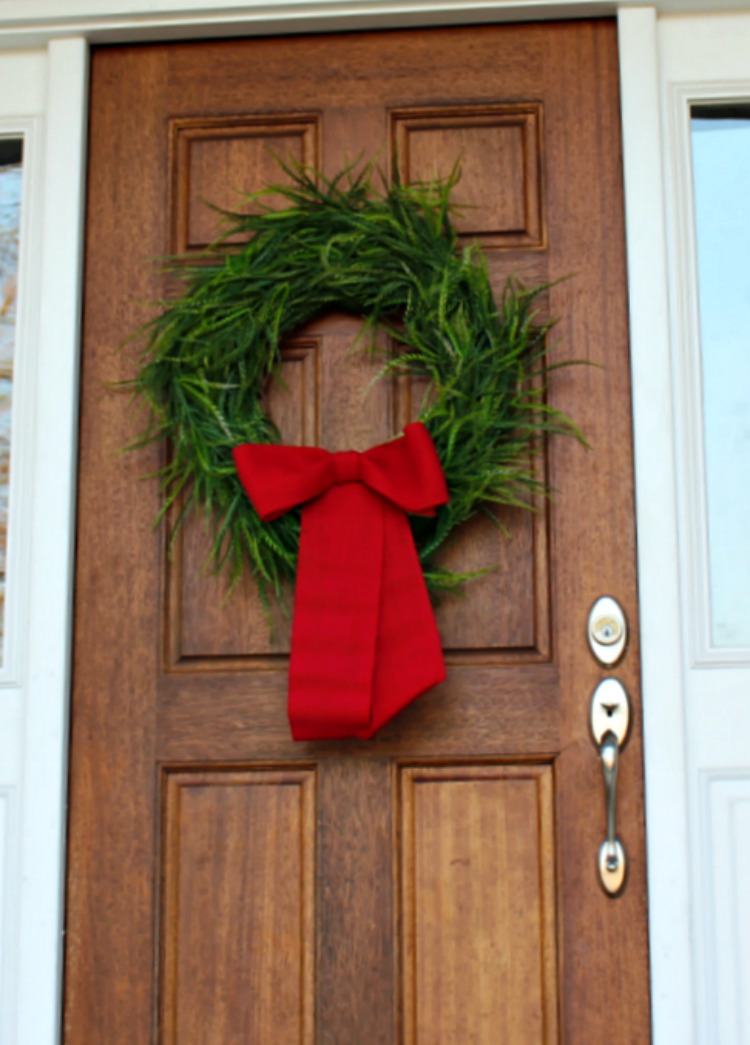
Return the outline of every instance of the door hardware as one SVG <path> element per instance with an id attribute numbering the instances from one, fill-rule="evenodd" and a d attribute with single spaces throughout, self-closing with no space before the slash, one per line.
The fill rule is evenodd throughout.
<path id="1" fill-rule="evenodd" d="M 601 596 L 593 605 L 589 613 L 587 629 L 589 646 L 595 659 L 604 666 L 612 666 L 618 662 L 624 653 L 628 636 L 627 621 L 623 610 L 618 601 L 610 596 Z"/>
<path id="2" fill-rule="evenodd" d="M 627 858 L 625 850 L 617 836 L 616 825 L 616 801 L 620 751 L 627 739 L 630 723 L 630 705 L 627 691 L 619 680 L 607 677 L 596 688 L 591 701 L 590 720 L 592 735 L 598 747 L 604 777 L 607 823 L 607 837 L 600 847 L 598 855 L 598 867 L 601 884 L 606 893 L 614 898 L 624 887 L 627 868 Z"/>

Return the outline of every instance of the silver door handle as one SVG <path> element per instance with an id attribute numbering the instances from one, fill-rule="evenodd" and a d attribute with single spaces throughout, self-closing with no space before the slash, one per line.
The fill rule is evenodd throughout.
<path id="1" fill-rule="evenodd" d="M 609 730 L 600 744 L 600 756 L 604 777 L 607 814 L 607 837 L 599 851 L 599 870 L 601 882 L 608 894 L 615 895 L 620 891 L 624 882 L 627 861 L 625 851 L 616 834 L 616 798 L 619 761 L 619 742 L 615 734 Z"/>
<path id="2" fill-rule="evenodd" d="M 616 800 L 620 750 L 627 737 L 630 718 L 630 707 L 627 691 L 618 679 L 609 678 L 602 681 L 595 690 L 591 704 L 591 728 L 595 741 L 598 745 L 604 780 L 606 805 L 607 835 L 599 850 L 598 857 L 598 866 L 600 881 L 606 893 L 613 897 L 621 892 L 625 883 L 627 868 L 627 858 L 625 850 L 617 836 L 616 825 Z"/>

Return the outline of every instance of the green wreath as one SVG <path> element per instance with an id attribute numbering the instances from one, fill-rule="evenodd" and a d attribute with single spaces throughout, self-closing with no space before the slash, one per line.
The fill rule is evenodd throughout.
<path id="1" fill-rule="evenodd" d="M 494 302 L 485 258 L 476 246 L 460 247 L 451 216 L 450 195 L 457 179 L 406 187 L 397 180 L 381 194 L 372 187 L 369 169 L 354 178 L 347 170 L 330 182 L 305 170 L 284 168 L 292 182 L 253 195 L 253 214 L 224 212 L 226 231 L 189 270 L 178 265 L 188 285 L 145 329 L 149 341 L 133 386 L 151 406 L 151 421 L 136 446 L 166 438 L 172 450 L 159 474 L 165 496 L 159 518 L 180 505 L 173 536 L 192 507 L 202 504 L 213 522 L 211 560 L 218 571 L 227 564 L 234 582 L 248 565 L 263 595 L 281 592 L 295 574 L 299 537 L 299 512 L 268 523 L 261 522 L 240 485 L 231 456 L 232 447 L 243 442 L 280 442 L 282 435 L 264 410 L 264 391 L 281 363 L 282 340 L 328 309 L 363 316 L 363 345 L 373 351 L 375 328 L 388 332 L 395 348 L 384 360 L 379 376 L 406 374 L 429 379 L 419 417 L 432 435 L 447 481 L 451 500 L 433 519 L 413 518 L 412 525 L 427 584 L 432 590 L 456 588 L 471 575 L 451 573 L 435 563 L 435 555 L 458 526 L 482 510 L 493 516 L 500 505 L 531 507 L 535 494 L 546 491 L 532 464 L 541 433 L 579 434 L 570 420 L 544 402 L 544 375 L 549 323 L 537 320 L 536 300 L 545 287 L 528 288 L 509 280 L 499 303 Z M 283 195 L 289 206 L 273 211 L 263 200 L 268 194 Z M 226 240 L 238 234 L 249 240 L 238 250 L 228 250 Z"/>

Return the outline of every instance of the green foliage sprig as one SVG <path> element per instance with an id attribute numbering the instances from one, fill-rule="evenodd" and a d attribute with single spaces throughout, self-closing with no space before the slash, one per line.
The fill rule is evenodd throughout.
<path id="1" fill-rule="evenodd" d="M 432 519 L 413 519 L 413 530 L 428 585 L 434 589 L 455 587 L 467 578 L 437 567 L 433 558 L 455 528 L 478 512 L 504 505 L 531 507 L 533 495 L 544 491 L 531 460 L 541 433 L 579 434 L 570 420 L 545 403 L 543 381 L 549 324 L 537 320 L 537 298 L 547 287 L 526 288 L 510 280 L 499 302 L 494 301 L 485 258 L 476 246 L 461 247 L 451 217 L 451 192 L 457 179 L 407 186 L 397 180 L 381 193 L 373 188 L 370 168 L 355 177 L 347 170 L 329 182 L 305 170 L 284 168 L 292 181 L 255 195 L 252 214 L 225 212 L 226 232 L 191 269 L 179 268 L 187 282 L 186 290 L 146 327 L 148 343 L 134 386 L 151 407 L 151 422 L 136 446 L 164 439 L 172 446 L 168 461 L 159 474 L 164 494 L 161 518 L 176 504 L 182 505 L 173 534 L 192 507 L 202 505 L 213 520 L 212 560 L 217 570 L 227 565 L 235 582 L 247 564 L 264 596 L 294 578 L 299 540 L 299 513 L 290 513 L 270 523 L 261 522 L 239 483 L 231 455 L 232 446 L 246 442 L 279 442 L 282 436 L 263 408 L 264 391 L 281 362 L 280 346 L 284 338 L 329 309 L 363 316 L 365 342 L 373 347 L 375 330 L 384 330 L 398 347 L 385 361 L 379 376 L 405 374 L 429 381 L 420 416 L 434 440 L 447 480 L 451 501 Z M 237 251 L 227 252 L 226 241 L 237 234 L 249 240 Z M 285 209 L 271 209 L 264 200 L 271 193 L 287 200 Z"/>

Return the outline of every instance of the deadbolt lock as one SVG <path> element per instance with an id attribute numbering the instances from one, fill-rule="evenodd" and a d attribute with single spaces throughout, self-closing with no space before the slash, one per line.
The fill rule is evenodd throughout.
<path id="1" fill-rule="evenodd" d="M 617 663 L 623 654 L 627 641 L 627 624 L 624 612 L 618 601 L 609 596 L 602 596 L 595 602 L 590 611 L 588 619 L 588 640 L 592 654 L 599 663 L 605 666 L 611 666 Z"/>

